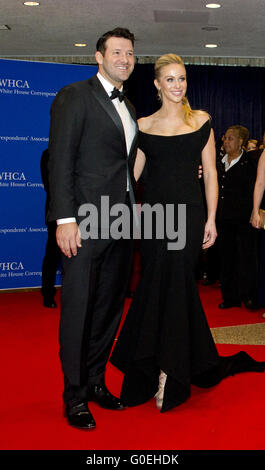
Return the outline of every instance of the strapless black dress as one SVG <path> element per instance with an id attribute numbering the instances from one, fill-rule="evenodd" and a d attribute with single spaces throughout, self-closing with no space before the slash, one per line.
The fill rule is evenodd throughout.
<path id="1" fill-rule="evenodd" d="M 152 205 L 159 203 L 164 207 L 168 204 L 173 204 L 175 209 L 175 223 L 177 219 L 178 204 L 186 204 L 186 244 L 182 250 L 168 250 L 169 238 L 141 240 L 141 278 L 117 342 L 109 361 L 125 374 L 121 392 L 121 399 L 129 406 L 141 404 L 154 397 L 157 390 L 160 369 L 167 374 L 163 401 L 162 412 L 182 403 L 189 397 L 191 384 L 203 387 L 209 387 L 215 385 L 225 377 L 246 370 L 265 371 L 265 362 L 257 362 L 243 352 L 227 357 L 220 357 L 215 346 L 199 297 L 195 276 L 195 268 L 202 248 L 205 220 L 205 212 L 198 173 L 198 168 L 201 158 L 201 153 L 209 138 L 211 127 L 209 120 L 199 129 L 191 133 L 173 136 L 150 135 L 140 132 L 139 145 L 146 156 L 146 178 L 143 202 Z"/>

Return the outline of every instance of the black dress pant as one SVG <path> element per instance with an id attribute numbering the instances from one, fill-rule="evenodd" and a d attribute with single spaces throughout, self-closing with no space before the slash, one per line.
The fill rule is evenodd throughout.
<path id="1" fill-rule="evenodd" d="M 220 279 L 220 269 L 219 248 L 218 249 L 219 242 L 219 238 L 218 236 L 213 246 L 210 247 L 207 251 L 205 255 L 205 271 L 207 275 L 207 279 L 210 281 L 214 282 Z"/>
<path id="2" fill-rule="evenodd" d="M 257 302 L 258 284 L 258 232 L 251 226 L 249 222 L 235 222 L 223 221 L 219 225 L 218 229 L 220 253 L 221 271 L 220 282 L 221 280 L 221 289 L 224 302 L 229 303 L 239 303 L 243 301 L 251 300 L 256 303 Z"/>
<path id="3" fill-rule="evenodd" d="M 119 326 L 123 311 L 125 297 L 130 275 L 133 256 L 133 239 L 122 239 L 116 240 L 110 239 L 82 240 L 82 247 L 78 250 L 78 254 L 69 258 L 63 256 L 62 262 L 63 266 L 63 277 L 61 299 L 61 318 L 59 331 L 60 341 L 60 353 L 65 385 L 63 397 L 65 403 L 83 400 L 87 397 L 87 388 L 89 384 L 103 382 L 106 364 Z"/>
<path id="4" fill-rule="evenodd" d="M 61 258 L 61 253 L 56 241 L 56 222 L 52 222 L 47 225 L 48 233 L 48 237 L 46 245 L 45 255 L 43 260 L 42 269 L 42 285 L 41 292 L 44 297 L 51 300 L 54 296 L 56 292 L 55 286 L 56 274 Z"/>

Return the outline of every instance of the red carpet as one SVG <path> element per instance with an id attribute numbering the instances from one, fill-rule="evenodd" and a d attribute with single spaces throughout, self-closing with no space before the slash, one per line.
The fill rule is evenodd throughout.
<path id="1" fill-rule="evenodd" d="M 206 286 L 199 285 L 199 290 L 203 307 L 205 310 L 208 322 L 211 328 L 247 324 L 260 323 L 265 322 L 265 319 L 261 316 L 265 312 L 265 308 L 261 308 L 256 311 L 251 311 L 247 310 L 243 304 L 241 308 L 234 308 L 222 310 L 217 307 L 222 302 L 222 298 L 220 290 L 217 285 L 204 287 Z"/>
<path id="2" fill-rule="evenodd" d="M 91 409 L 97 422 L 97 428 L 93 431 L 80 431 L 68 426 L 62 415 L 62 377 L 58 354 L 58 331 L 59 311 L 47 309 L 41 306 L 40 292 L 29 293 L 1 294 L 1 308 L 0 312 L 1 334 L 0 350 L 2 359 L 0 399 L 0 449 L 44 449 L 85 449 L 115 449 L 159 449 L 197 450 L 209 449 L 264 450 L 264 435 L 265 407 L 264 403 L 265 373 L 247 373 L 228 378 L 216 387 L 204 391 L 193 386 L 191 397 L 186 403 L 167 413 L 161 415 L 156 408 L 154 399 L 141 406 L 118 412 L 103 410 L 95 404 L 91 403 Z M 202 292 L 202 300 L 212 327 L 224 324 L 223 313 L 219 313 L 213 306 L 219 301 L 219 292 L 213 288 L 204 288 Z M 227 355 L 244 349 L 258 360 L 265 360 L 265 346 L 255 346 L 219 345 L 220 354 Z M 118 394 L 120 390 L 122 375 L 110 365 L 107 371 L 107 383 L 112 392 Z M 261 312 L 253 314 L 242 310 L 241 314 L 245 319 L 260 321 Z M 227 313 L 233 325 L 237 308 Z"/>

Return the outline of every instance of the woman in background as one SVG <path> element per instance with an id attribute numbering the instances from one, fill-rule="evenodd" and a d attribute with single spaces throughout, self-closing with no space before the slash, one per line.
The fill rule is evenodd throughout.
<path id="1" fill-rule="evenodd" d="M 261 207 L 264 211 L 265 209 L 264 193 L 265 189 L 265 149 L 261 155 L 259 161 L 257 171 L 257 175 L 254 189 L 253 204 L 253 209 L 251 221 L 253 228 L 260 228 L 260 217 L 259 210 Z"/>
<path id="2" fill-rule="evenodd" d="M 218 307 L 222 309 L 240 307 L 243 301 L 246 308 L 253 310 L 258 309 L 258 245 L 257 234 L 249 222 L 251 214 L 253 193 L 256 175 L 256 164 L 244 149 L 249 134 L 248 129 L 240 125 L 235 125 L 228 128 L 224 136 L 224 144 L 225 154 L 218 166 L 219 188 L 219 198 L 217 214 L 217 227 L 218 227 L 221 268 L 220 278 L 223 301 Z"/>
<path id="3" fill-rule="evenodd" d="M 261 228 L 265 228 L 264 223 L 262 227 L 259 211 L 261 209 L 265 212 L 265 193 L 264 195 L 265 187 L 265 150 L 263 150 L 259 160 L 255 185 L 254 189 L 253 204 L 253 208 L 251 220 L 252 226 L 257 229 Z M 264 306 L 265 299 L 264 294 L 265 267 L 264 263 L 265 245 L 265 233 L 262 231 L 260 239 L 260 243 L 261 247 L 260 252 L 260 269 L 259 290 L 259 294 L 261 305 Z M 265 313 L 262 314 L 263 318 L 265 318 Z"/>

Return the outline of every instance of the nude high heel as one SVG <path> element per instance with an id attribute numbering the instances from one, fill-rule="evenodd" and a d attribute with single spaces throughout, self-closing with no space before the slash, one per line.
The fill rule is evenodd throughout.
<path id="1" fill-rule="evenodd" d="M 164 390 L 165 385 L 167 376 L 164 371 L 160 371 L 159 381 L 159 385 L 157 393 L 155 395 L 156 401 L 156 405 L 158 409 L 161 409 L 162 407 L 163 402 Z"/>

